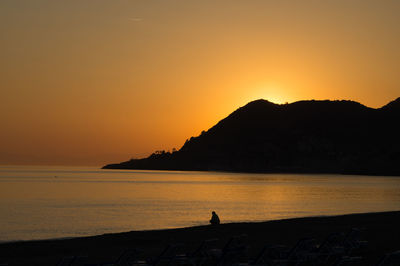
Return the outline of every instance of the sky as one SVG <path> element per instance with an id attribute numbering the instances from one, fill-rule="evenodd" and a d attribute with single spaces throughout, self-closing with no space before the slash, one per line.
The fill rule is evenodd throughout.
<path id="1" fill-rule="evenodd" d="M 400 96 L 400 1 L 392 0 L 279 1 L 243 0 L 160 1 L 146 0 L 1 0 L 0 8 L 0 164 L 92 165 L 96 166 L 147 156 L 157 150 L 179 149 L 189 137 L 199 135 L 238 108 L 253 100 L 262 98 L 277 103 L 314 99 L 345 99 L 358 101 L 367 106 L 378 108 Z"/>

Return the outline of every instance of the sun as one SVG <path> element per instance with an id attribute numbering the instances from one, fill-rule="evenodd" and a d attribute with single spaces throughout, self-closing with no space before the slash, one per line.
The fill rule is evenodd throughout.
<path id="1" fill-rule="evenodd" d="M 285 90 L 280 89 L 276 86 L 264 86 L 254 90 L 254 96 L 259 99 L 261 98 L 262 99 L 267 100 L 276 104 L 284 104 L 288 102 L 288 98 L 284 91 Z"/>
<path id="2" fill-rule="evenodd" d="M 278 104 L 285 104 L 289 102 L 294 99 L 289 94 L 289 90 L 285 89 L 277 84 L 267 84 L 258 84 L 247 89 L 242 92 L 244 92 L 242 100 L 249 102 L 260 99 L 266 100 L 273 103 Z"/>
<path id="3" fill-rule="evenodd" d="M 279 95 L 267 95 L 262 99 L 268 100 L 270 102 L 277 104 L 284 104 L 288 102 L 286 98 Z"/>

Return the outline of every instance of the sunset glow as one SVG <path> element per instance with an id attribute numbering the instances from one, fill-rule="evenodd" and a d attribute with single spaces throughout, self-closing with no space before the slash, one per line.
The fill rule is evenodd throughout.
<path id="1" fill-rule="evenodd" d="M 249 1 L 56 1 L 6 0 L 0 2 L 0 84 L 1 88 L 0 107 L 1 138 L 0 164 L 98 165 L 146 156 L 157 150 L 179 149 L 189 137 L 199 135 L 238 108 L 253 100 L 262 98 L 278 104 L 310 99 L 351 99 L 371 107 L 380 107 L 400 96 L 400 29 L 400 1 Z"/>

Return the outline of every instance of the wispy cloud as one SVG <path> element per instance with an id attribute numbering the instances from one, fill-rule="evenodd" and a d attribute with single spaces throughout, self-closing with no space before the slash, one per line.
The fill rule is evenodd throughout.
<path id="1" fill-rule="evenodd" d="M 143 18 L 137 17 L 131 17 L 133 18 L 128 18 L 129 21 L 138 22 L 144 21 L 143 20 Z"/>

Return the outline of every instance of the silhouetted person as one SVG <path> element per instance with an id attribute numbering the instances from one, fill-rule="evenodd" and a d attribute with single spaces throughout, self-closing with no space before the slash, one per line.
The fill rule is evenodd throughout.
<path id="1" fill-rule="evenodd" d="M 220 220 L 218 216 L 215 212 L 216 211 L 212 211 L 212 216 L 210 221 L 211 225 L 218 225 L 220 224 Z"/>

